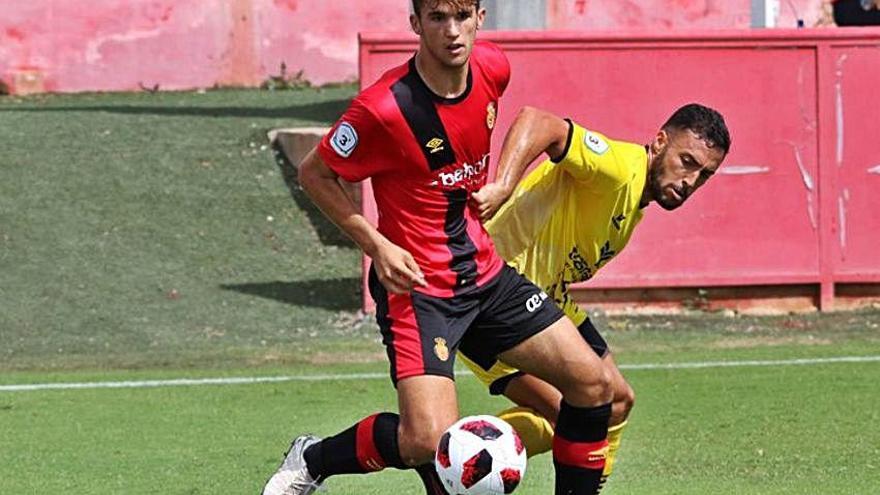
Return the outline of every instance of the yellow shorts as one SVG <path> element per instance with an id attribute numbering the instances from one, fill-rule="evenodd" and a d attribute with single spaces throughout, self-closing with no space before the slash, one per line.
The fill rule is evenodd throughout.
<path id="1" fill-rule="evenodd" d="M 519 370 L 499 360 L 496 361 L 491 368 L 487 370 L 469 359 L 459 351 L 458 357 L 485 386 L 489 388 L 492 395 L 500 395 L 504 392 L 504 388 L 511 379 L 521 374 Z"/>

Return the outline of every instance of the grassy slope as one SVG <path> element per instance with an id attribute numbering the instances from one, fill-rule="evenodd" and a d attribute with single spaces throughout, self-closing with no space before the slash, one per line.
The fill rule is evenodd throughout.
<path id="1" fill-rule="evenodd" d="M 357 317 L 360 300 L 359 253 L 310 204 L 299 189 L 288 186 L 266 143 L 265 132 L 273 127 L 324 124 L 336 119 L 354 93 L 354 87 L 290 92 L 234 91 L 50 96 L 0 99 L 0 175 L 0 306 L 0 371 L 141 368 L 191 369 L 266 366 L 301 362 L 382 361 L 372 320 Z M 615 319 L 603 325 L 621 336 L 620 345 L 642 346 L 644 333 L 678 329 L 715 343 L 713 349 L 726 350 L 725 336 L 742 334 L 775 345 L 798 340 L 809 345 L 834 345 L 835 336 L 851 328 L 864 329 L 878 321 L 876 312 L 857 315 L 828 315 L 791 318 L 733 318 L 699 315 L 683 319 L 653 318 Z M 679 347 L 674 343 L 653 349 L 660 354 Z"/>
<path id="2" fill-rule="evenodd" d="M 4 368 L 156 366 L 171 364 L 178 366 L 274 362 L 291 343 L 303 344 L 312 336 L 351 336 L 351 314 L 359 308 L 359 253 L 304 203 L 301 191 L 289 191 L 266 143 L 265 132 L 272 127 L 328 123 L 343 110 L 354 88 L 321 91 L 291 92 L 222 91 L 205 93 L 60 96 L 21 100 L 0 100 L 0 122 L 3 156 L 0 165 L 0 270 L 2 274 L 0 324 Z"/>

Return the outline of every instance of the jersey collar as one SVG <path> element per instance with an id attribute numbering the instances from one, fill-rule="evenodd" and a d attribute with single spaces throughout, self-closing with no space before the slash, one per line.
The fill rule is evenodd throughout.
<path id="1" fill-rule="evenodd" d="M 416 79 L 421 87 L 436 103 L 448 105 L 456 104 L 465 100 L 471 92 L 473 84 L 473 67 L 468 60 L 469 68 L 466 83 L 466 88 L 462 93 L 462 94 L 453 98 L 446 98 L 433 92 L 424 81 L 416 68 L 415 61 L 415 55 L 409 61 L 409 70 L 414 74 Z"/>

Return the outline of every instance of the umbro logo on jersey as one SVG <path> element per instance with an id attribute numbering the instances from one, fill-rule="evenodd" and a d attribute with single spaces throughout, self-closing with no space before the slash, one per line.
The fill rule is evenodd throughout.
<path id="1" fill-rule="evenodd" d="M 616 230 L 620 231 L 622 222 L 626 219 L 626 217 L 623 213 L 612 218 L 612 222 Z"/>
<path id="2" fill-rule="evenodd" d="M 443 143 L 445 142 L 439 138 L 433 138 L 425 145 L 430 151 L 431 154 L 433 154 L 443 150 L 444 148 Z"/>

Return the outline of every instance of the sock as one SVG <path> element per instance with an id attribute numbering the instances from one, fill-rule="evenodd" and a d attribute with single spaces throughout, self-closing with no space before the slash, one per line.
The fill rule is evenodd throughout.
<path id="1" fill-rule="evenodd" d="M 496 415 L 511 424 L 520 437 L 526 449 L 528 458 L 551 450 L 553 442 L 553 428 L 547 420 L 532 409 L 525 407 L 515 407 L 504 410 Z"/>
<path id="2" fill-rule="evenodd" d="M 602 483 L 612 474 L 613 466 L 617 452 L 620 446 L 622 434 L 628 422 L 624 421 L 617 425 L 609 427 L 607 436 L 608 446 L 608 450 L 606 456 L 605 465 L 602 476 Z"/>
<path id="3" fill-rule="evenodd" d="M 600 489 L 608 446 L 607 436 L 609 419 L 611 414 L 611 404 L 585 408 L 570 406 L 563 399 L 553 441 L 553 454 L 556 473 L 556 495 L 597 495 Z"/>
<path id="4" fill-rule="evenodd" d="M 305 450 L 304 456 L 309 473 L 315 479 L 323 479 L 337 474 L 374 472 L 389 467 L 400 469 L 407 469 L 400 456 L 398 444 L 398 435 L 399 415 L 391 413 L 381 413 L 366 418 L 344 431 L 334 436 L 326 438 Z"/>

